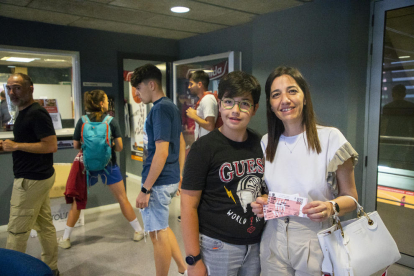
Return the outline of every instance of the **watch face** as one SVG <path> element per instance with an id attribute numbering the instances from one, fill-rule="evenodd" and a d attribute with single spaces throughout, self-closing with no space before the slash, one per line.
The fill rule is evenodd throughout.
<path id="1" fill-rule="evenodd" d="M 190 255 L 191 256 L 187 256 L 186 259 L 186 263 L 189 265 L 194 265 L 195 263 L 194 257 Z"/>
<path id="2" fill-rule="evenodd" d="M 340 210 L 339 206 L 336 202 L 335 206 L 336 212 L 338 212 L 339 214 Z"/>

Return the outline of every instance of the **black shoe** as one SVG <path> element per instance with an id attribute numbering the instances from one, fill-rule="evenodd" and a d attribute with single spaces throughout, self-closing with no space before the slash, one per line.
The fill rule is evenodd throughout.
<path id="1" fill-rule="evenodd" d="M 178 221 L 181 222 L 181 216 L 178 216 Z"/>
<path id="2" fill-rule="evenodd" d="M 54 276 L 59 276 L 60 274 L 59 270 L 57 269 L 53 270 L 52 271 Z"/>

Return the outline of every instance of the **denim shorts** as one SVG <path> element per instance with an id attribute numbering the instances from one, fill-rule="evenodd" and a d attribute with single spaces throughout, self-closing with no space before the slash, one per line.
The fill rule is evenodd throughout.
<path id="1" fill-rule="evenodd" d="M 141 213 L 144 225 L 145 232 L 151 232 L 165 229 L 169 226 L 168 222 L 169 216 L 169 206 L 173 197 L 175 196 L 178 189 L 179 183 L 173 184 L 156 186 L 152 186 L 148 206 L 147 208 L 141 209 Z"/>
<path id="2" fill-rule="evenodd" d="M 200 248 L 203 262 L 206 266 L 207 270 L 209 276 L 221 276 L 225 275 L 230 276 L 259 276 L 261 272 L 260 261 L 260 245 L 259 243 L 247 245 L 238 245 L 227 243 L 217 239 L 212 238 L 202 234 L 200 234 Z"/>
<path id="3" fill-rule="evenodd" d="M 107 174 L 104 170 L 100 171 L 96 171 L 90 172 L 90 186 L 91 186 L 95 185 L 98 181 L 98 177 L 101 177 L 102 183 L 109 185 L 117 183 L 123 180 L 123 178 L 120 171 L 120 168 L 116 164 L 114 165 L 109 165 L 105 168 L 108 173 Z"/>

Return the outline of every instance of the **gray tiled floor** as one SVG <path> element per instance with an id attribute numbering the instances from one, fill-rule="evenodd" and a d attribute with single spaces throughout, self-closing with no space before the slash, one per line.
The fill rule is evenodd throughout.
<path id="1" fill-rule="evenodd" d="M 155 270 L 153 254 L 153 247 L 150 240 L 137 242 L 132 241 L 133 231 L 127 221 L 123 217 L 119 208 L 114 209 L 100 213 L 90 214 L 85 216 L 85 226 L 75 228 L 72 235 L 72 248 L 67 250 L 59 249 L 59 268 L 63 276 L 79 276 L 100 275 L 127 276 L 131 275 L 146 276 L 151 276 L 155 275 Z M 176 235 L 184 257 L 184 248 L 181 234 L 180 223 L 176 220 L 179 213 L 179 197 L 172 200 L 169 223 L 171 228 Z M 414 276 L 414 270 L 397 264 L 391 266 L 388 272 L 388 276 Z M 40 246 L 37 238 L 29 238 L 27 253 L 40 259 Z M 138 190 L 139 185 L 132 180 L 128 180 L 128 196 L 131 202 L 134 203 Z M 170 267 L 169 276 L 178 275 L 177 268 L 173 260 Z M 5 247 L 7 233 L 0 233 L 0 247 Z M 141 217 L 138 210 L 135 211 L 142 225 Z M 63 231 L 60 231 L 57 236 L 62 236 Z M 379 276 L 383 273 L 376 273 L 375 276 Z"/>
<path id="2" fill-rule="evenodd" d="M 60 271 L 63 276 L 79 276 L 100 275 L 127 276 L 131 275 L 146 276 L 151 276 L 155 275 L 155 268 L 153 254 L 153 247 L 150 239 L 134 242 L 132 239 L 134 233 L 128 222 L 123 216 L 119 208 L 114 209 L 100 213 L 85 215 L 85 225 L 74 229 L 71 239 L 72 243 L 72 248 L 66 250 L 59 248 L 59 257 L 58 266 Z M 171 205 L 170 218 L 169 222 L 171 228 L 176 235 L 184 257 L 184 247 L 181 234 L 180 223 L 176 220 L 179 213 L 179 198 L 174 198 Z M 40 258 L 41 248 L 37 238 L 29 238 L 27 250 L 28 254 Z M 135 202 L 137 191 L 132 185 L 128 190 L 128 196 L 131 202 Z M 169 276 L 178 275 L 178 268 L 172 259 L 169 274 Z M 5 248 L 7 233 L 4 232 L 0 234 L 0 247 Z M 136 208 L 136 214 L 142 226 L 141 216 Z M 57 233 L 58 237 L 63 235 L 63 230 Z M 129 188 L 131 183 L 127 183 Z"/>

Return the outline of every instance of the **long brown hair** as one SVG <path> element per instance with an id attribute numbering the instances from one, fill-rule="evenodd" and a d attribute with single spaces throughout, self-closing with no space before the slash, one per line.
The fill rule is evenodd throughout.
<path id="1" fill-rule="evenodd" d="M 89 92 L 88 91 L 84 93 L 84 102 L 86 111 L 89 112 L 93 113 L 98 121 L 101 120 L 103 112 L 104 112 L 100 104 L 100 102 L 106 101 L 105 100 L 106 93 L 102 90 L 93 90 Z"/>
<path id="2" fill-rule="evenodd" d="M 321 148 L 316 126 L 316 120 L 310 95 L 309 86 L 298 69 L 291 67 L 280 66 L 271 73 L 267 79 L 265 87 L 268 131 L 268 142 L 266 150 L 266 160 L 272 162 L 273 162 L 280 137 L 285 130 L 283 123 L 275 114 L 271 109 L 270 100 L 271 87 L 275 79 L 283 75 L 289 75 L 294 79 L 304 93 L 304 101 L 307 104 L 303 106 L 302 117 L 302 123 L 305 127 L 308 145 L 308 149 L 311 149 L 319 154 L 321 152 Z"/>

